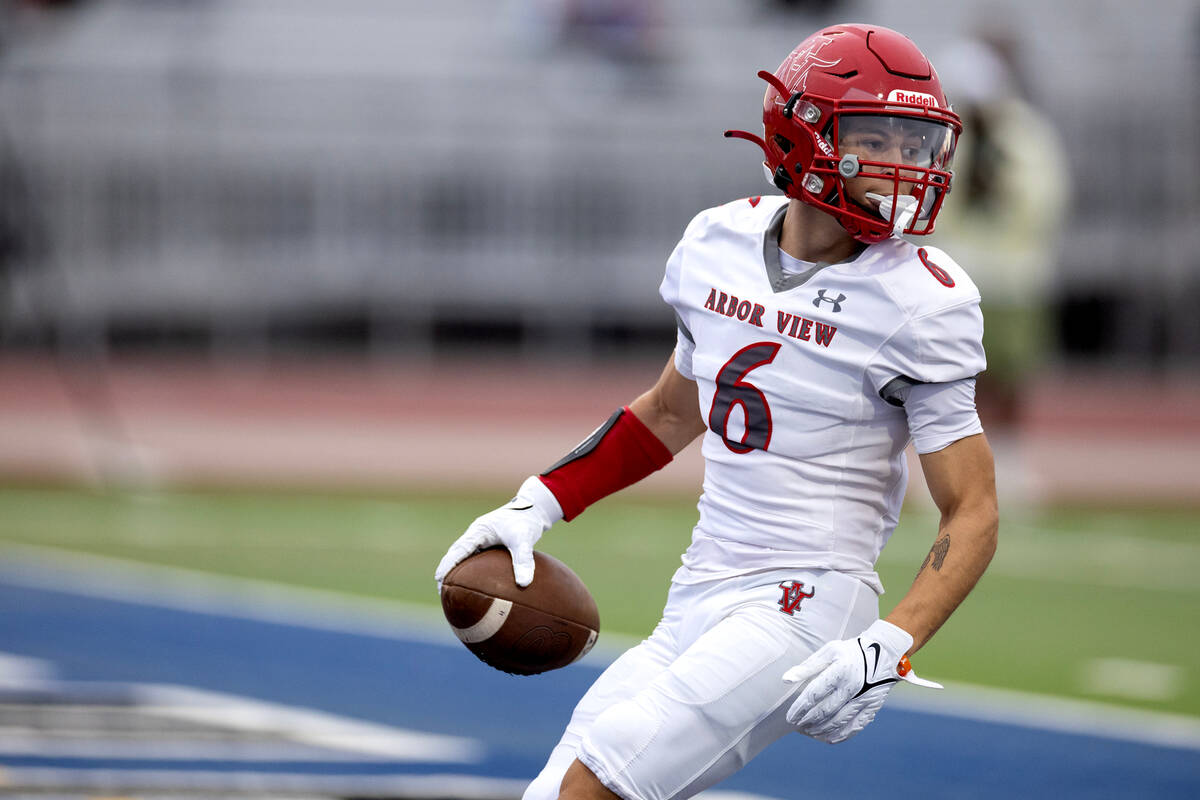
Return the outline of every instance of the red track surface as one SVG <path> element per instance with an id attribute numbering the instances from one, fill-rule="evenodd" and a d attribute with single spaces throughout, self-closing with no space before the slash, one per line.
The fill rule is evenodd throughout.
<path id="1" fill-rule="evenodd" d="M 610 414 L 653 382 L 662 365 L 644 362 L 591 367 L 498 361 L 400 361 L 370 366 L 323 362 L 264 365 L 162 360 L 123 361 L 102 369 L 83 363 L 58 365 L 49 359 L 0 358 L 0 480 L 183 485 L 203 484 L 386 489 L 445 486 L 506 488 L 555 460 Z M 1032 385 L 1024 420 L 1012 432 L 989 432 L 998 450 L 1001 488 L 1033 498 L 1186 503 L 1200 502 L 1200 379 L 1169 381 L 1093 373 L 1052 375 Z M 642 490 L 698 492 L 702 469 L 695 445 Z"/>

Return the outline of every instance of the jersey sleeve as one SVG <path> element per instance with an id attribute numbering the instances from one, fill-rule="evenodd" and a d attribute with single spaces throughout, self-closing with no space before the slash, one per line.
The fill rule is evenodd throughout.
<path id="1" fill-rule="evenodd" d="M 690 333 L 680 322 L 677 329 L 677 341 L 674 353 L 674 364 L 676 369 L 681 375 L 689 380 L 695 380 L 693 365 L 693 357 L 695 349 L 695 344 Z"/>
<path id="2" fill-rule="evenodd" d="M 703 225 L 707 212 L 702 212 L 689 223 L 681 239 L 667 260 L 664 277 L 660 285 L 660 296 L 674 311 L 677 330 L 677 343 L 675 351 L 675 365 L 677 370 L 688 379 L 694 379 L 692 368 L 692 356 L 695 346 L 690 327 L 690 312 L 682 301 L 682 288 L 684 253 L 690 240 Z"/>
<path id="3" fill-rule="evenodd" d="M 666 263 L 665 273 L 659 288 L 660 296 L 675 312 L 678 321 L 687 322 L 680 319 L 681 286 L 682 282 L 682 250 L 685 245 L 686 237 L 677 244 Z"/>
<path id="4" fill-rule="evenodd" d="M 676 247 L 667 262 L 665 274 L 660 287 L 660 294 L 664 301 L 673 308 L 677 331 L 677 341 L 674 353 L 675 368 L 686 378 L 693 379 L 692 357 L 694 352 L 694 341 L 686 319 L 687 314 L 681 303 L 681 251 L 687 236 Z"/>
<path id="5" fill-rule="evenodd" d="M 936 452 L 963 438 L 984 432 L 975 405 L 975 378 L 964 378 L 947 383 L 933 383 L 905 386 L 897 390 L 893 397 L 902 401 L 914 446 L 919 455 Z"/>
<path id="6" fill-rule="evenodd" d="M 893 395 L 900 386 L 930 383 L 946 383 L 976 376 L 987 367 L 982 343 L 983 319 L 976 295 L 956 304 L 910 318 L 887 339 L 868 368 L 868 377 L 874 389 L 892 405 L 903 405 Z"/>
<path id="7" fill-rule="evenodd" d="M 706 210 L 695 216 L 686 227 L 682 236 L 667 260 L 664 277 L 660 285 L 660 297 L 676 311 L 677 319 L 686 324 L 687 320 L 682 318 L 680 305 L 684 251 L 688 246 L 690 241 L 705 224 L 710 210 Z"/>

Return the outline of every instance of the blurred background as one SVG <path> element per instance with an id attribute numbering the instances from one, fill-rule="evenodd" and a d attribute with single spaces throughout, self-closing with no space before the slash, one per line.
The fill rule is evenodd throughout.
<path id="1" fill-rule="evenodd" d="M 757 149 L 721 137 L 722 131 L 760 125 L 761 69 L 772 70 L 800 39 L 825 23 L 868 20 L 904 31 L 931 57 L 967 127 L 955 164 L 956 183 L 933 240 L 971 272 L 984 294 L 990 368 L 979 383 L 980 411 L 997 452 L 1005 536 L 994 569 L 926 656 L 935 676 L 1164 714 L 1190 731 L 1200 715 L 1200 650 L 1180 637 L 1200 615 L 1200 135 L 1200 3 L 1161 0 L 1149 8 L 1106 0 L 910 0 L 507 0 L 503 2 L 348 0 L 0 0 L 0 538 L 9 580 L 61 587 L 64 553 L 160 566 L 391 600 L 422 621 L 437 616 L 431 569 L 459 530 L 651 384 L 674 345 L 674 317 L 656 294 L 664 262 L 689 219 L 703 208 L 767 191 Z M 595 591 L 610 631 L 638 637 L 652 626 L 693 520 L 701 467 L 695 446 L 643 485 L 602 505 L 546 547 L 568 559 Z M 917 476 L 901 530 L 881 565 L 894 602 L 919 564 L 936 526 Z M 71 649 L 22 643 L 17 630 L 1 649 L 49 665 Z M 984 654 L 1005 639 L 1038 657 L 1014 673 Z M 630 557 L 644 566 L 645 588 L 622 583 Z M 116 668 L 73 677 L 132 680 Z"/>
<path id="2" fill-rule="evenodd" d="M 935 239 L 969 269 L 985 292 L 990 366 L 979 391 L 986 421 L 997 435 L 1019 422 L 1048 439 L 1032 443 L 1023 492 L 1192 497 L 1196 449 L 1181 458 L 1179 433 L 1196 434 L 1196 371 L 1200 355 L 1197 108 L 1200 17 L 1195 2 L 1163 0 L 1150 15 L 1120 2 L 921 3 L 717 1 L 523 0 L 486 4 L 148 1 L 4 2 L 0 86 L 0 353 L 11 370 L 66 363 L 73 408 L 127 452 L 96 455 L 153 478 L 171 470 L 195 473 L 199 458 L 145 438 L 123 392 L 124 367 L 132 362 L 199 369 L 353 368 L 381 378 L 443 369 L 453 359 L 507 366 L 593 365 L 635 375 L 638 388 L 653 375 L 635 361 L 664 361 L 671 347 L 672 318 L 655 291 L 665 257 L 694 212 L 764 190 L 755 150 L 720 138 L 724 128 L 757 125 L 758 68 L 771 68 L 811 29 L 830 20 L 871 19 L 909 32 L 934 60 L 969 127 L 956 164 L 960 179 Z M 70 462 L 60 431 L 34 431 L 8 415 L 43 470 L 54 476 L 114 468 Z M 1053 461 L 1070 429 L 1085 419 L 1117 437 L 1081 473 Z M 0 466 L 19 473 L 31 466 L 14 446 L 0 449 Z"/>

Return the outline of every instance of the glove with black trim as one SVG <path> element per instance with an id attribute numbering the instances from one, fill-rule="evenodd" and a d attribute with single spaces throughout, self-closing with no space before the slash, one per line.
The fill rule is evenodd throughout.
<path id="1" fill-rule="evenodd" d="M 476 552 L 497 545 L 503 545 L 511 552 L 515 581 L 518 586 L 525 587 L 531 583 L 534 575 L 533 547 L 545 531 L 563 517 L 562 509 L 552 493 L 536 476 L 530 476 L 521 486 L 516 496 L 504 506 L 475 519 L 467 529 L 450 547 L 436 568 L 434 577 L 440 594 L 442 581 L 452 568 Z"/>
<path id="2" fill-rule="evenodd" d="M 799 732 L 828 743 L 839 743 L 852 737 L 872 721 L 893 686 L 900 680 L 931 688 L 943 688 L 940 684 L 918 678 L 912 671 L 905 654 L 912 647 L 913 639 L 906 631 L 884 620 L 878 620 L 857 637 L 827 643 L 800 664 L 784 673 L 783 680 L 789 683 L 807 683 L 787 712 L 786 719 Z"/>

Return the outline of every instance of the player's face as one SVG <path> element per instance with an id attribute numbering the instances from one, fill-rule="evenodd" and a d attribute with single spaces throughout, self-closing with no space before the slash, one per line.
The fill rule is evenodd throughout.
<path id="1" fill-rule="evenodd" d="M 853 201 L 871 210 L 877 210 L 878 201 L 867 198 L 867 193 L 891 196 L 896 188 L 891 177 L 899 170 L 901 194 L 912 194 L 913 182 L 924 175 L 924 169 L 944 166 L 952 139 L 948 128 L 940 123 L 911 118 L 876 115 L 845 115 L 839 121 L 838 151 L 840 155 L 855 154 L 863 167 L 860 176 L 847 180 L 847 188 Z M 906 165 L 921 169 L 909 171 L 902 169 Z"/>

